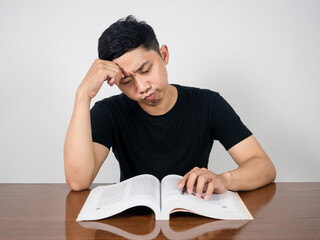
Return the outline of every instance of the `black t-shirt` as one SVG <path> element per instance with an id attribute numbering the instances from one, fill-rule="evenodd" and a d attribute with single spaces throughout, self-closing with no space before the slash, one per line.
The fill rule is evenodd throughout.
<path id="1" fill-rule="evenodd" d="M 242 122 L 230 105 L 216 92 L 203 89 L 174 85 L 178 91 L 178 98 L 173 108 L 165 114 L 158 116 L 151 116 L 143 110 L 136 101 L 132 100 L 122 93 L 96 102 L 91 111 L 92 140 L 112 149 L 120 165 L 121 181 L 140 174 L 148 173 L 154 175 L 160 180 L 168 174 L 175 174 L 184 175 L 194 167 L 207 167 L 210 153 L 214 140 L 219 140 L 226 150 L 238 143 L 252 134 Z"/>

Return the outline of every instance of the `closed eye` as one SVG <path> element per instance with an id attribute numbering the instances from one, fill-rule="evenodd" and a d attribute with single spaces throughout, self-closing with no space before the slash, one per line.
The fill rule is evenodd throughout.
<path id="1" fill-rule="evenodd" d="M 121 82 L 124 84 L 128 84 L 130 81 L 131 83 L 131 79 L 129 79 Z"/>
<path id="2" fill-rule="evenodd" d="M 124 85 L 129 83 L 130 81 L 131 83 L 131 78 L 127 77 L 123 79 L 119 82 Z"/>
<path id="3" fill-rule="evenodd" d="M 151 70 L 152 66 L 152 64 L 149 68 L 144 71 L 142 71 L 142 74 L 146 74 Z"/>

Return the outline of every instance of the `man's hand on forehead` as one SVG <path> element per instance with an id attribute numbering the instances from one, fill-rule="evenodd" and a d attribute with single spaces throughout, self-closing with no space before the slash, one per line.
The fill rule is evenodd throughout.
<path id="1" fill-rule="evenodd" d="M 85 77 L 81 83 L 79 87 L 80 92 L 85 94 L 89 97 L 92 98 L 96 96 L 105 81 L 111 86 L 115 84 L 117 84 L 118 86 L 120 80 L 124 77 L 124 75 L 120 67 L 115 63 L 111 61 L 102 60 L 100 59 L 96 59 L 91 66 Z"/>
<path id="2" fill-rule="evenodd" d="M 105 80 L 111 87 L 116 84 L 117 85 L 119 85 L 120 81 L 126 77 L 123 71 L 119 65 L 116 63 L 111 61 L 108 63 L 112 64 L 110 66 L 110 72 Z M 114 70 L 114 72 L 111 71 Z"/>

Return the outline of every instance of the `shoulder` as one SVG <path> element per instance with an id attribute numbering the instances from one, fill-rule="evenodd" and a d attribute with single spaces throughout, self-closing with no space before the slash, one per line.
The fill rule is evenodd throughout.
<path id="1" fill-rule="evenodd" d="M 133 100 L 129 99 L 127 96 L 122 93 L 117 95 L 116 95 L 97 101 L 92 108 L 92 110 L 96 110 L 100 112 L 101 113 L 113 113 L 122 112 L 127 109 L 132 108 L 133 104 L 134 106 Z"/>
<path id="2" fill-rule="evenodd" d="M 105 98 L 96 102 L 95 104 L 102 105 L 106 105 L 118 103 L 124 101 L 124 99 L 125 95 L 122 93 L 120 94 L 111 96 L 107 98 Z"/>
<path id="3" fill-rule="evenodd" d="M 210 105 L 215 102 L 219 102 L 219 98 L 221 98 L 220 94 L 218 92 L 208 89 L 204 89 L 195 87 L 178 85 L 177 84 L 173 84 L 177 89 L 180 96 L 182 96 L 183 99 L 187 99 L 194 102 L 200 102 L 204 104 L 208 104 Z"/>
<path id="4" fill-rule="evenodd" d="M 133 101 L 127 97 L 125 94 L 121 93 L 121 94 L 116 95 L 106 98 L 103 99 L 96 102 L 95 105 L 99 106 L 100 107 L 109 107 L 122 105 L 126 104 L 130 104 L 130 100 Z"/>

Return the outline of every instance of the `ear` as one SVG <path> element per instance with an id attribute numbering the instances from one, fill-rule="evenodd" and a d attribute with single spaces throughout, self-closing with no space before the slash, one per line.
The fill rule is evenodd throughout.
<path id="1" fill-rule="evenodd" d="M 162 45 L 160 49 L 160 53 L 162 58 L 165 65 L 167 65 L 169 61 L 169 54 L 168 47 L 166 45 Z"/>

